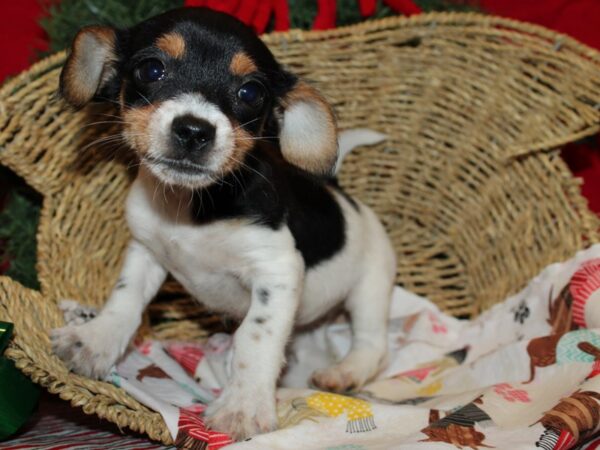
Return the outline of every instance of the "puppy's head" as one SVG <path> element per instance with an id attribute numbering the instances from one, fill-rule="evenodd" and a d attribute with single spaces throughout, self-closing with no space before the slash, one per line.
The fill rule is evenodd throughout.
<path id="1" fill-rule="evenodd" d="M 242 165 L 245 156 L 261 139 L 278 140 L 281 153 L 289 162 L 313 173 L 326 174 L 333 168 L 337 155 L 336 127 L 331 107 L 317 91 L 282 68 L 265 45 L 250 28 L 228 15 L 201 8 L 187 8 L 167 12 L 126 30 L 95 26 L 82 29 L 74 40 L 71 52 L 61 74 L 60 89 L 64 98 L 75 106 L 83 106 L 93 99 L 118 102 L 124 123 L 124 137 L 139 155 L 142 162 L 163 182 L 195 188 L 206 186 Z"/>

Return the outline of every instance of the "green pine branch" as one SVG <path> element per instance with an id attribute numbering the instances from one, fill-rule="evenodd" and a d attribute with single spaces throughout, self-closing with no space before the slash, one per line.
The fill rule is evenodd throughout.
<path id="1" fill-rule="evenodd" d="M 36 270 L 36 236 L 40 212 L 40 201 L 28 192 L 28 188 L 13 188 L 10 193 L 5 207 L 0 213 L 0 240 L 4 242 L 0 249 L 0 262 L 8 260 L 10 265 L 5 275 L 10 277 L 30 288 L 39 289 L 39 283 Z"/>
<path id="2" fill-rule="evenodd" d="M 437 11 L 442 12 L 446 11 L 450 12 L 454 11 L 459 12 L 478 11 L 476 0 L 415 0 L 415 3 L 421 8 L 423 12 L 433 12 Z"/>
<path id="3" fill-rule="evenodd" d="M 78 30 L 82 27 L 88 25 L 107 25 L 119 28 L 126 28 L 136 24 L 148 18 L 173 8 L 183 6 L 184 0 L 62 0 L 49 7 L 47 14 L 40 22 L 43 29 L 47 32 L 50 42 L 50 51 L 58 51 L 69 47 Z M 317 12 L 317 0 L 289 0 L 290 21 L 292 28 L 311 29 Z M 473 10 L 476 0 L 415 0 L 416 4 L 425 11 L 450 11 Z M 358 4 L 358 0 L 337 0 L 337 26 L 351 25 L 366 20 L 361 16 Z M 395 14 L 393 10 L 386 6 L 379 0 L 377 4 L 376 13 L 367 20 L 390 16 Z"/>
<path id="4" fill-rule="evenodd" d="M 69 47 L 78 30 L 86 25 L 106 25 L 118 28 L 126 28 L 134 25 L 148 18 L 174 8 L 183 6 L 183 0 L 63 0 L 50 6 L 45 17 L 40 20 L 40 24 L 47 33 L 49 38 L 51 51 L 57 51 Z"/>

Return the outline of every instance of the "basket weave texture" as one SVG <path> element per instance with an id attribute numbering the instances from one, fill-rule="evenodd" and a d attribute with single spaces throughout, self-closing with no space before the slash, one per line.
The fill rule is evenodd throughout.
<path id="1" fill-rule="evenodd" d="M 381 145 L 357 150 L 344 161 L 340 181 L 348 191 L 373 207 L 388 229 L 398 255 L 397 281 L 407 288 L 429 298 L 454 315 L 475 314 L 520 288 L 546 264 L 567 258 L 577 250 L 599 240 L 599 221 L 587 208 L 578 185 L 558 155 L 557 147 L 600 130 L 600 54 L 566 37 L 538 27 L 498 18 L 471 14 L 428 14 L 410 18 L 393 18 L 325 32 L 295 31 L 263 37 L 282 63 L 317 85 L 334 104 L 341 128 L 368 127 L 387 133 L 390 138 Z M 25 178 L 45 198 L 37 237 L 40 292 L 29 290 L 7 278 L 0 278 L 0 319 L 15 323 L 16 337 L 6 353 L 28 376 L 75 406 L 168 444 L 172 441 L 161 417 L 114 386 L 72 374 L 51 351 L 48 331 L 63 324 L 57 301 L 67 297 L 100 307 L 116 279 L 129 234 L 123 216 L 124 199 L 133 177 L 120 151 L 114 152 L 119 124 L 109 123 L 86 126 L 91 122 L 112 120 L 95 114 L 94 107 L 75 113 L 55 96 L 60 68 L 66 56 L 62 52 L 39 63 L 0 89 L 0 162 Z M 159 303 L 154 310 L 168 321 L 146 331 L 160 338 L 199 338 L 220 320 L 195 307 L 172 281 L 162 291 L 172 301 Z M 94 144 L 99 135 L 107 138 Z"/>

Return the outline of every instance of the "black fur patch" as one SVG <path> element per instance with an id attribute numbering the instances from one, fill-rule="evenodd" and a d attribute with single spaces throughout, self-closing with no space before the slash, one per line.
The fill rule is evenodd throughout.
<path id="1" fill-rule="evenodd" d="M 257 291 L 258 297 L 261 303 L 265 305 L 268 303 L 270 295 L 270 293 L 267 289 L 261 288 Z"/>
<path id="2" fill-rule="evenodd" d="M 117 31 L 117 55 L 119 59 L 119 73 L 102 94 L 116 101 L 122 83 L 126 108 L 142 107 L 150 103 L 155 104 L 186 93 L 202 94 L 208 101 L 216 105 L 230 118 L 234 118 L 241 124 L 247 123 L 244 128 L 254 134 L 273 123 L 272 108 L 275 101 L 286 93 L 295 85 L 297 78 L 282 68 L 265 45 L 248 26 L 228 15 L 204 8 L 187 8 L 173 10 L 146 20 L 130 29 Z M 143 61 L 150 58 L 159 59 L 165 67 L 165 77 L 159 83 L 140 83 L 135 76 L 136 68 Z M 239 101 L 237 92 L 241 85 L 251 80 L 260 82 L 267 89 L 265 101 L 256 108 Z M 170 57 L 154 45 L 159 37 L 174 32 L 182 36 L 186 44 L 184 55 L 180 58 Z M 259 70 L 255 73 L 240 77 L 230 72 L 229 67 L 234 55 L 240 52 L 249 55 Z"/>
<path id="3" fill-rule="evenodd" d="M 258 324 L 262 324 L 266 322 L 266 318 L 262 317 L 257 317 L 253 320 Z"/>
<path id="4" fill-rule="evenodd" d="M 117 289 L 117 290 L 125 288 L 127 284 L 126 283 L 122 278 L 119 278 L 117 281 L 116 286 L 115 284 L 115 289 Z"/>
<path id="5" fill-rule="evenodd" d="M 191 212 L 193 218 L 199 225 L 222 219 L 241 218 L 249 218 L 255 223 L 264 225 L 276 230 L 284 224 L 288 226 L 303 257 L 306 268 L 312 267 L 330 258 L 342 249 L 345 243 L 345 221 L 340 207 L 328 188 L 335 187 L 334 180 L 319 178 L 288 163 L 278 153 L 278 149 L 258 147 L 248 155 L 242 168 L 226 176 L 223 182 L 195 192 Z"/>

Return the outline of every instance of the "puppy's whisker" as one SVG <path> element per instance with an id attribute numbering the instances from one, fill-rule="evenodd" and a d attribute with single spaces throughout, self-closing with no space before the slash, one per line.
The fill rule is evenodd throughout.
<path id="1" fill-rule="evenodd" d="M 91 147 L 97 146 L 101 144 L 114 143 L 119 142 L 126 143 L 121 135 L 113 135 L 112 136 L 104 137 L 95 140 L 87 144 L 79 150 L 82 152 L 85 151 Z"/>
<path id="2" fill-rule="evenodd" d="M 104 124 L 119 124 L 123 125 L 124 124 L 128 124 L 127 122 L 121 121 L 96 121 L 98 122 L 93 122 L 83 125 L 82 128 L 87 128 L 87 127 L 99 125 Z"/>
<path id="3" fill-rule="evenodd" d="M 240 187 L 240 188 L 243 192 L 245 188 L 243 185 L 241 181 L 236 174 L 235 171 L 232 171 L 231 173 L 234 179 L 234 183 L 237 183 Z"/>
<path id="4" fill-rule="evenodd" d="M 158 182 L 155 184 L 155 188 L 153 194 L 153 204 L 156 200 L 156 195 L 158 191 L 159 185 L 160 187 L 160 182 Z"/>
<path id="5" fill-rule="evenodd" d="M 165 202 L 165 204 L 167 203 L 166 188 L 166 183 L 161 183 L 163 186 L 163 198 Z"/>
<path id="6" fill-rule="evenodd" d="M 123 120 L 122 116 L 117 115 L 113 114 L 103 113 L 96 113 L 99 115 L 107 117 L 116 118 L 116 119 Z"/>
<path id="7" fill-rule="evenodd" d="M 254 122 L 255 122 L 261 118 L 259 117 L 257 117 L 244 123 L 239 125 L 232 130 L 233 131 L 235 131 L 243 127 L 244 126 L 248 125 Z"/>
<path id="8" fill-rule="evenodd" d="M 189 198 L 187 206 L 188 210 L 191 208 L 196 191 L 192 189 L 191 194 L 190 193 Z"/>
<path id="9" fill-rule="evenodd" d="M 101 102 L 95 101 L 97 102 L 92 102 L 90 103 L 101 104 L 105 104 L 106 102 L 117 105 L 117 106 L 126 108 L 126 105 L 121 105 L 121 103 L 111 98 L 101 96 L 96 98 L 98 98 L 98 100 L 102 100 Z"/>
<path id="10" fill-rule="evenodd" d="M 246 137 L 238 138 L 238 141 L 261 140 L 274 139 L 274 140 L 280 138 L 277 136 L 265 136 L 263 137 Z"/>
<path id="11" fill-rule="evenodd" d="M 151 103 L 146 96 L 145 96 L 140 92 L 137 90 L 136 89 L 136 93 L 140 95 L 142 98 L 143 99 L 147 102 L 148 105 L 152 105 Z"/>
<path id="12" fill-rule="evenodd" d="M 244 168 L 253 172 L 265 180 L 268 184 L 272 186 L 272 181 L 267 178 L 261 173 L 255 169 L 249 166 L 242 161 L 232 156 L 228 157 L 240 166 L 240 167 Z"/>

